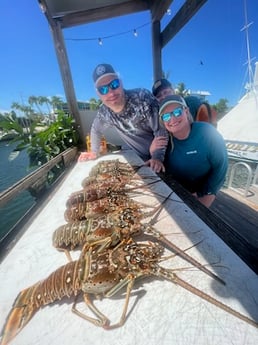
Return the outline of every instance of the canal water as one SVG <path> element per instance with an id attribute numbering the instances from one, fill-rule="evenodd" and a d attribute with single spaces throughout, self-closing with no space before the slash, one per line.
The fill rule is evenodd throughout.
<path id="1" fill-rule="evenodd" d="M 29 159 L 26 151 L 22 151 L 13 161 L 9 159 L 11 153 L 17 144 L 11 144 L 7 141 L 0 141 L 0 192 L 4 191 L 22 178 L 33 171 L 28 169 L 29 163 Z M 0 242 L 16 223 L 30 208 L 35 202 L 35 200 L 28 191 L 25 191 L 20 193 L 17 197 L 0 208 Z M 245 168 L 241 167 L 238 170 L 234 180 L 234 187 L 237 187 L 242 184 L 246 183 L 247 177 L 247 172 Z M 229 161 L 229 167 L 224 187 L 227 187 L 229 180 L 229 175 L 231 168 L 235 161 Z"/>
<path id="2" fill-rule="evenodd" d="M 17 144 L 11 144 L 7 141 L 0 141 L 0 192 L 4 191 L 22 178 L 31 173 L 31 170 L 28 170 L 29 160 L 26 151 L 22 151 L 15 160 L 9 160 L 10 153 L 12 152 L 16 145 Z M 2 207 L 0 209 L 0 241 L 10 230 L 16 223 L 26 212 L 34 203 L 34 199 L 28 191 L 22 192 L 15 198 Z"/>

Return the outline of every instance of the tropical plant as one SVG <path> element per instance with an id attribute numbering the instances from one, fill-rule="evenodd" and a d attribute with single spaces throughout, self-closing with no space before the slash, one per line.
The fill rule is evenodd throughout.
<path id="1" fill-rule="evenodd" d="M 9 159 L 15 159 L 21 150 L 27 150 L 30 160 L 30 167 L 41 165 L 47 162 L 66 149 L 77 145 L 79 141 L 79 135 L 74 125 L 76 121 L 70 116 L 61 111 L 58 111 L 57 120 L 47 127 L 41 123 L 31 120 L 27 122 L 27 127 L 25 127 L 19 122 L 18 118 L 13 118 L 10 114 L 0 121 L 0 126 L 7 133 L 11 131 L 15 136 L 11 142 L 17 142 L 17 144 Z"/>
<path id="2" fill-rule="evenodd" d="M 75 120 L 71 116 L 66 114 L 62 111 L 58 111 L 57 120 L 49 126 L 44 130 L 37 133 L 32 137 L 28 149 L 30 159 L 30 163 L 32 166 L 36 165 L 40 165 L 45 163 L 53 158 L 57 155 L 65 150 L 70 147 L 76 146 L 79 141 L 79 135 L 74 126 Z"/>

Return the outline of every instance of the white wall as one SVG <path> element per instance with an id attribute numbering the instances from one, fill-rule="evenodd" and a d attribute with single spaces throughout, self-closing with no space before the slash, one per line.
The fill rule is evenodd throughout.
<path id="1" fill-rule="evenodd" d="M 87 110 L 81 110 L 79 111 L 80 115 L 80 118 L 82 126 L 82 131 L 85 138 L 88 133 L 90 133 L 92 123 L 96 115 L 97 111 Z M 104 135 L 108 143 L 110 143 L 114 145 L 124 145 L 124 143 L 118 134 L 115 129 L 109 129 L 105 130 Z"/>

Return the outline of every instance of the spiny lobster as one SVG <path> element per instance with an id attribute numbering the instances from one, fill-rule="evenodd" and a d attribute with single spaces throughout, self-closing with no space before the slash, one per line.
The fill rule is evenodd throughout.
<path id="1" fill-rule="evenodd" d="M 96 181 L 101 181 L 108 180 L 112 183 L 132 183 L 141 181 L 141 182 L 145 179 L 156 179 L 158 178 L 149 174 L 145 175 L 144 174 L 138 175 L 138 171 L 146 165 L 141 165 L 133 166 L 127 163 L 122 162 L 118 160 L 107 160 L 98 162 L 91 170 L 88 177 L 85 178 L 82 182 L 82 187 L 84 188 L 90 184 L 94 183 Z"/>
<path id="2" fill-rule="evenodd" d="M 130 183 L 130 184 L 134 184 L 141 183 L 143 180 L 139 177 L 132 179 L 131 177 L 125 176 L 115 176 L 109 175 L 107 176 L 99 174 L 98 175 L 90 177 L 89 176 L 83 179 L 81 183 L 82 187 L 85 189 L 89 187 L 93 186 L 96 184 L 101 188 L 109 187 L 113 185 L 121 185 L 122 187 Z"/>
<path id="3" fill-rule="evenodd" d="M 157 179 L 153 182 L 147 183 L 139 185 L 131 185 L 131 186 L 127 183 L 115 183 L 111 184 L 109 180 L 109 184 L 105 181 L 96 181 L 83 189 L 75 192 L 70 195 L 66 203 L 67 208 L 78 205 L 79 203 L 83 203 L 90 202 L 105 198 L 110 197 L 117 195 L 128 195 L 132 193 L 139 194 L 141 189 L 146 189 L 152 184 L 161 181 Z"/>
<path id="4" fill-rule="evenodd" d="M 98 162 L 91 170 L 89 173 L 89 177 L 95 176 L 99 174 L 103 174 L 112 173 L 113 176 L 131 176 L 137 172 L 142 166 L 133 166 L 128 163 L 122 162 L 117 159 L 115 160 L 106 160 Z"/>
<path id="5" fill-rule="evenodd" d="M 8 317 L 2 333 L 1 345 L 7 345 L 30 320 L 39 308 L 67 296 L 77 295 L 81 290 L 84 295 L 84 300 L 91 311 L 95 314 L 96 318 L 86 315 L 76 309 L 76 300 L 71 310 L 81 317 L 105 329 L 111 329 L 122 326 L 125 323 L 130 295 L 136 279 L 146 276 L 154 276 L 163 278 L 176 284 L 232 315 L 258 328 L 258 323 L 191 285 L 180 278 L 175 274 L 173 269 L 164 268 L 158 264 L 166 259 L 162 256 L 164 251 L 163 247 L 156 243 L 136 243 L 130 238 L 119 243 L 116 247 L 109 249 L 104 249 L 100 243 L 89 245 L 85 245 L 79 259 L 69 263 L 61 267 L 54 272 L 47 278 L 20 292 L 15 301 Z M 90 295 L 97 297 L 110 297 L 114 295 L 125 286 L 127 287 L 125 301 L 122 313 L 120 319 L 117 323 L 111 324 L 107 316 L 101 313 L 90 299 Z"/>
<path id="6" fill-rule="evenodd" d="M 71 222 L 83 220 L 90 218 L 97 217 L 101 215 L 110 213 L 122 208 L 132 207 L 136 207 L 140 208 L 143 204 L 135 201 L 127 195 L 117 194 L 113 194 L 104 198 L 89 202 L 80 202 L 77 204 L 66 208 L 64 215 L 64 217 L 67 222 Z"/>
<path id="7" fill-rule="evenodd" d="M 70 250 L 72 250 L 87 243 L 89 244 L 100 240 L 103 244 L 103 247 L 113 246 L 124 239 L 141 234 L 151 235 L 166 246 L 172 251 L 214 279 L 225 285 L 224 281 L 200 263 L 170 241 L 160 232 L 153 227 L 152 225 L 157 217 L 158 213 L 162 208 L 162 205 L 157 207 L 152 211 L 147 213 L 142 212 L 138 205 L 132 205 L 129 207 L 121 208 L 111 213 L 82 221 L 64 224 L 57 228 L 53 234 L 52 241 L 54 247 L 64 251 L 69 261 L 73 260 L 71 259 Z M 151 221 L 144 224 L 140 222 L 144 219 L 151 216 L 156 213 L 156 216 Z"/>

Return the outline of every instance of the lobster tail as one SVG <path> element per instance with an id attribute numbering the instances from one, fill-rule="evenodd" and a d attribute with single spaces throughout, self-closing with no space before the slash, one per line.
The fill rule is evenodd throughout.
<path id="1" fill-rule="evenodd" d="M 16 299 L 8 316 L 5 324 L 1 333 L 1 337 L 0 344 L 3 345 L 7 345 L 26 325 L 31 319 L 39 308 L 34 305 L 30 303 L 31 299 L 31 295 L 32 297 L 36 288 L 37 289 L 38 284 L 35 285 L 20 292 Z"/>
<path id="2" fill-rule="evenodd" d="M 51 303 L 66 296 L 76 295 L 78 290 L 80 289 L 80 283 L 78 280 L 78 269 L 82 267 L 80 261 L 74 261 L 62 266 L 51 274 L 45 279 L 24 290 L 19 293 L 8 316 L 2 332 L 2 337 L 0 343 L 0 345 L 7 345 L 26 325 L 41 306 Z"/>

